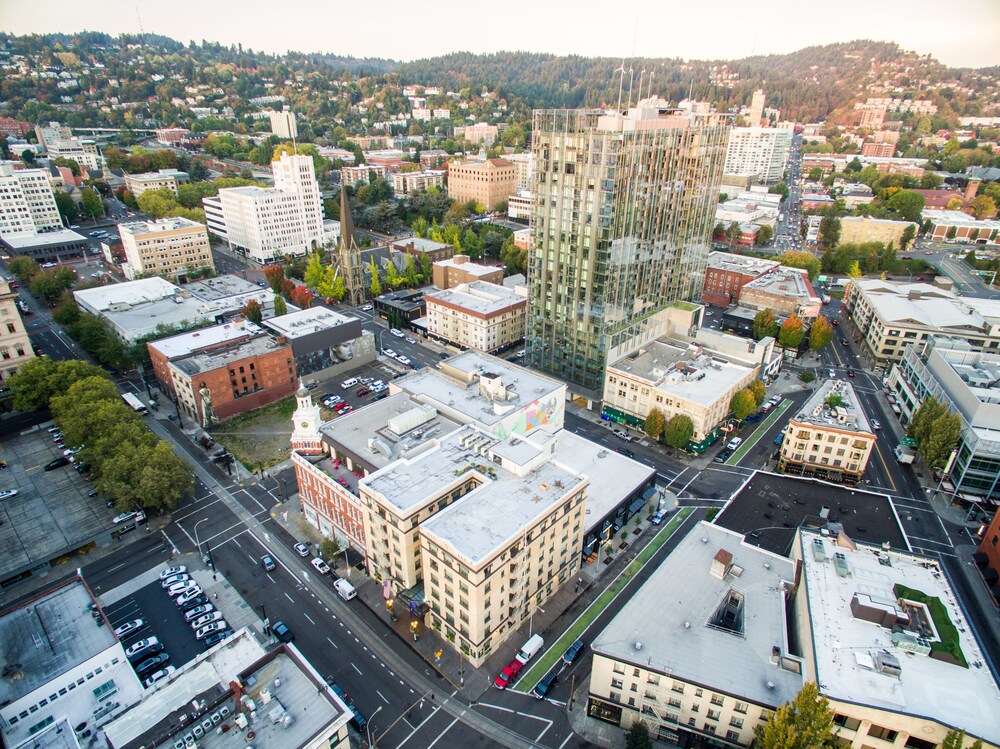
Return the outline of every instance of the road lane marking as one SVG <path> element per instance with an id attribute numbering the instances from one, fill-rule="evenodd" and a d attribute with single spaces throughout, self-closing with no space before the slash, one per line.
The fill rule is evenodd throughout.
<path id="1" fill-rule="evenodd" d="M 358 674 L 363 676 L 363 672 L 357 667 L 357 665 L 352 662 L 351 665 L 357 672 Z"/>
<path id="2" fill-rule="evenodd" d="M 339 645 L 338 647 L 329 637 L 326 637 L 327 641 L 336 649 L 339 649 Z"/>
<path id="3" fill-rule="evenodd" d="M 384 697 L 384 695 L 382 695 L 380 691 L 376 690 L 376 692 L 381 699 L 387 704 L 390 704 L 389 700 Z"/>
<path id="4" fill-rule="evenodd" d="M 571 732 L 562 743 L 562 744 L 559 745 L 558 749 L 563 749 L 570 740 L 572 738 L 576 735 L 575 734 Z"/>
<path id="5" fill-rule="evenodd" d="M 874 444 L 875 449 L 882 464 L 885 470 L 886 478 L 889 482 L 893 492 L 897 492 L 899 491 L 891 477 L 888 467 L 876 440 Z"/>
<path id="6" fill-rule="evenodd" d="M 294 603 L 294 601 L 291 597 L 286 591 L 284 594 L 289 601 L 293 603 Z"/>
<path id="7" fill-rule="evenodd" d="M 443 736 L 458 722 L 459 718 L 457 716 L 435 739 L 435 740 L 428 745 L 427 749 L 432 749 Z"/>
<path id="8" fill-rule="evenodd" d="M 306 612 L 302 612 L 304 617 L 312 624 L 315 626 L 315 622 Z"/>

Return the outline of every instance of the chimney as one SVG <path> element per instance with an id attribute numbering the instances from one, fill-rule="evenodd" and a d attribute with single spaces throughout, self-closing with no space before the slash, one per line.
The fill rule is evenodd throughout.
<path id="1" fill-rule="evenodd" d="M 965 202 L 969 202 L 976 197 L 976 194 L 981 181 L 980 179 L 970 179 L 967 184 L 964 196 Z"/>
<path id="2" fill-rule="evenodd" d="M 733 557 L 731 553 L 721 548 L 714 557 L 710 571 L 711 575 L 719 579 L 724 579 L 732 567 Z"/>

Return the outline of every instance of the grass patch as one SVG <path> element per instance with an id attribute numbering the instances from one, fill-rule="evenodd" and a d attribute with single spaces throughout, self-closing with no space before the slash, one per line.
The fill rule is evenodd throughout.
<path id="1" fill-rule="evenodd" d="M 920 591 L 896 583 L 893 590 L 897 597 L 914 601 L 926 605 L 937 630 L 940 641 L 931 644 L 931 653 L 945 656 L 948 660 L 952 660 L 968 669 L 968 663 L 961 649 L 959 639 L 959 633 L 956 626 L 952 622 L 945 606 L 939 598 L 930 596 Z"/>
<path id="2" fill-rule="evenodd" d="M 576 641 L 632 579 L 693 512 L 693 508 L 684 508 L 679 510 L 640 553 L 587 608 L 577 619 L 535 662 L 512 689 L 525 693 L 529 692 L 562 656 L 572 643 Z"/>
<path id="3" fill-rule="evenodd" d="M 296 408 L 296 400 L 293 395 L 273 403 L 233 417 L 217 425 L 209 431 L 212 437 L 227 449 L 248 469 L 255 470 L 258 466 L 266 468 L 286 460 L 290 451 L 291 418 Z"/>
<path id="4" fill-rule="evenodd" d="M 792 401 L 785 399 L 762 421 L 758 423 L 757 427 L 751 435 L 746 439 L 726 462 L 726 464 L 736 464 L 760 439 L 767 431 L 792 405 Z"/>

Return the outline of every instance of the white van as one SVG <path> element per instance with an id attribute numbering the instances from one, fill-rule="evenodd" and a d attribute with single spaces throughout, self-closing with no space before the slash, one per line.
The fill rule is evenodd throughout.
<path id="1" fill-rule="evenodd" d="M 334 586 L 338 594 L 343 600 L 348 601 L 352 599 L 357 595 L 355 587 L 348 581 L 344 579 L 339 579 L 335 581 Z"/>
<path id="2" fill-rule="evenodd" d="M 341 388 L 346 389 L 350 388 L 358 384 L 359 380 L 353 377 L 346 380 L 341 383 Z"/>
<path id="3" fill-rule="evenodd" d="M 735 437 L 728 443 L 727 448 L 731 450 L 736 450 L 741 444 L 743 440 L 741 437 Z"/>
<path id="4" fill-rule="evenodd" d="M 516 655 L 515 658 L 523 664 L 527 664 L 530 659 L 539 652 L 544 645 L 544 639 L 538 634 L 534 634 L 529 638 Z"/>

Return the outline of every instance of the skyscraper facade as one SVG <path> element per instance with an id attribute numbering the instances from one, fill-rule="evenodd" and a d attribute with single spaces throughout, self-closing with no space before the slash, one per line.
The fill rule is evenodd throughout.
<path id="1" fill-rule="evenodd" d="M 700 114 L 670 108 L 664 100 L 645 99 L 626 111 L 582 110 L 541 110 L 534 113 L 532 146 L 536 161 L 532 217 L 533 239 L 528 268 L 527 364 L 566 381 L 574 394 L 595 400 L 601 397 L 606 362 L 653 338 L 659 312 L 674 302 L 700 296 L 729 129 L 728 117 L 712 113 Z"/>

